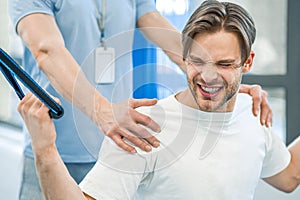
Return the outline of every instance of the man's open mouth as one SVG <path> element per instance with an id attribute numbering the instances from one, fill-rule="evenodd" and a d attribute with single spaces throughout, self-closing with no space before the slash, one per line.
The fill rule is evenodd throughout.
<path id="1" fill-rule="evenodd" d="M 199 89 L 201 94 L 205 97 L 208 98 L 212 98 L 216 97 L 223 87 L 217 86 L 205 86 L 198 84 Z"/>

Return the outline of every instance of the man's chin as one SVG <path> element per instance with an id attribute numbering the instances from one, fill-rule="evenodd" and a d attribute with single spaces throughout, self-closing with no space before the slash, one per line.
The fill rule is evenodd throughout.
<path id="1" fill-rule="evenodd" d="M 206 112 L 226 112 L 226 105 L 219 101 L 215 100 L 214 100 L 200 99 L 202 100 L 198 100 L 198 105 L 200 110 Z"/>

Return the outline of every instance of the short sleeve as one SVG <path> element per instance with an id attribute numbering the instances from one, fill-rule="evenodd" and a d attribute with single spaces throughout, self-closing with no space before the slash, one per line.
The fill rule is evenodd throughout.
<path id="1" fill-rule="evenodd" d="M 269 129 L 265 128 L 266 132 L 266 155 L 263 162 L 263 167 L 261 175 L 261 178 L 265 178 L 270 177 L 277 174 L 282 171 L 289 165 L 291 157 L 290 153 L 287 148 L 286 146 L 278 136 L 273 132 Z"/>
<path id="2" fill-rule="evenodd" d="M 48 14 L 53 16 L 54 4 L 51 0 L 10 0 L 9 3 L 9 13 L 12 20 L 13 26 L 15 30 L 16 30 L 18 22 L 24 17 L 30 14 L 35 13 L 41 13 Z"/>
<path id="3" fill-rule="evenodd" d="M 116 199 L 133 199 L 137 191 L 139 185 L 143 178 L 147 173 L 145 172 L 147 164 L 147 161 L 145 157 L 138 154 L 130 154 L 121 149 L 117 146 L 110 139 L 106 138 L 103 142 L 101 150 L 99 154 L 99 158 L 97 162 L 93 168 L 83 180 L 79 185 L 82 191 L 96 199 L 105 199 L 109 200 Z"/>
<path id="4" fill-rule="evenodd" d="M 137 0 L 136 3 L 136 21 L 145 14 L 149 12 L 156 11 L 156 9 L 155 5 L 154 0 Z"/>

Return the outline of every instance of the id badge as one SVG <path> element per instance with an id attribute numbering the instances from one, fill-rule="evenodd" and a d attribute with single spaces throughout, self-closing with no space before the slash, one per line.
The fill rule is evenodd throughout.
<path id="1" fill-rule="evenodd" d="M 110 47 L 105 48 L 101 47 L 97 47 L 95 53 L 95 82 L 98 84 L 109 84 L 114 82 L 115 80 L 115 53 L 114 48 L 108 48 Z"/>

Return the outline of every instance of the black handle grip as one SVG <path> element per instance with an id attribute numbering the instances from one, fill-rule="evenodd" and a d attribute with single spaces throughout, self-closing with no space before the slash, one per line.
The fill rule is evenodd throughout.
<path id="1" fill-rule="evenodd" d="M 19 98 L 21 99 L 25 96 L 19 85 L 14 77 L 14 75 L 36 96 L 50 109 L 49 112 L 50 117 L 54 119 L 58 119 L 62 117 L 64 113 L 64 111 L 63 107 L 56 102 L 55 103 L 54 99 L 49 96 L 47 92 L 38 85 L 27 73 L 27 72 L 20 67 L 5 51 L 0 48 L 0 69 L 8 81 L 14 89 Z"/>
<path id="2" fill-rule="evenodd" d="M 58 119 L 62 117 L 64 113 L 64 111 L 62 107 L 61 110 L 60 110 L 56 113 L 55 113 L 51 110 L 49 110 L 49 116 L 54 119 Z"/>

